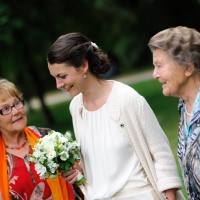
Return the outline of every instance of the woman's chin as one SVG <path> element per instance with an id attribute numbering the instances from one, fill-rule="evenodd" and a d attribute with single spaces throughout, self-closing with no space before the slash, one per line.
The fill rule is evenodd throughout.
<path id="1" fill-rule="evenodd" d="M 79 94 L 81 92 L 73 91 L 75 90 L 71 90 L 67 92 L 73 97 Z"/>
<path id="2" fill-rule="evenodd" d="M 170 95 L 169 91 L 163 90 L 163 95 L 166 96 L 170 96 Z"/>

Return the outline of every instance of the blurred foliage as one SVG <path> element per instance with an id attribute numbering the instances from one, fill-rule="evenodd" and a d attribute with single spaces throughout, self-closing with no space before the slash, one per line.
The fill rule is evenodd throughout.
<path id="1" fill-rule="evenodd" d="M 41 109 L 39 109 L 27 110 L 28 121 L 28 125 L 36 125 L 39 127 L 48 127 L 54 130 L 55 130 L 59 131 L 63 133 L 67 131 L 68 130 L 73 132 L 72 121 L 72 119 L 69 110 L 69 101 L 65 102 L 52 105 L 49 108 L 52 114 L 55 119 L 55 123 L 53 124 L 47 124 L 43 117 Z"/>
<path id="2" fill-rule="evenodd" d="M 85 34 L 101 48 L 118 61 L 117 67 L 121 69 L 115 71 L 122 73 L 129 73 L 134 70 L 142 69 L 151 63 L 151 54 L 147 46 L 148 41 L 150 37 L 159 31 L 168 27 L 182 25 L 192 27 L 200 31 L 200 0 L 195 0 L 185 1 L 179 0 L 175 1 L 169 0 L 125 0 L 75 0 L 71 1 L 67 0 L 53 0 L 49 1 L 45 0 L 41 1 L 37 0 L 20 1 L 12 0 L 1 0 L 0 5 L 0 42 L 1 46 L 0 63 L 0 76 L 8 79 L 16 83 L 24 93 L 25 100 L 29 100 L 33 96 L 38 96 L 41 102 L 46 121 L 50 123 L 55 123 L 52 115 L 44 101 L 44 93 L 55 88 L 55 81 L 50 77 L 46 61 L 46 53 L 49 46 L 61 35 L 70 32 L 81 32 Z"/>

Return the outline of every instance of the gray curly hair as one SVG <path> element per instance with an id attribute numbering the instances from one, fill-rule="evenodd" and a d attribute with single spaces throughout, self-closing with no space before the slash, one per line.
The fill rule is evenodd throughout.
<path id="1" fill-rule="evenodd" d="M 200 33 L 196 30 L 195 29 L 182 26 L 177 26 L 179 27 L 175 27 L 169 28 L 159 32 L 152 37 L 149 41 L 148 45 L 151 51 L 155 50 L 156 49 L 160 49 L 164 51 L 173 58 L 176 62 L 182 66 L 186 67 L 190 64 L 193 63 L 198 71 L 200 72 Z"/>

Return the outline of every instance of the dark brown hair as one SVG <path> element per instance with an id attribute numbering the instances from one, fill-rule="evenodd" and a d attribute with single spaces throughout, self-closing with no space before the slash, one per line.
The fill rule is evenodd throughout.
<path id="1" fill-rule="evenodd" d="M 93 74 L 98 77 L 102 74 L 104 74 L 109 71 L 111 67 L 107 54 L 102 51 L 96 44 L 92 42 L 85 36 L 83 34 L 74 32 L 75 33 L 69 33 L 61 36 L 52 44 L 48 50 L 47 55 L 47 59 L 48 63 L 53 64 L 58 63 L 56 64 L 66 63 L 76 68 L 79 68 L 84 61 L 85 60 L 87 60 L 89 65 L 89 71 Z"/>

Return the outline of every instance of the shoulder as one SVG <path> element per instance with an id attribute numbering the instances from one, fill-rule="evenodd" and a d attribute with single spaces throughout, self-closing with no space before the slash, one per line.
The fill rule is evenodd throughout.
<path id="1" fill-rule="evenodd" d="M 119 94 L 120 95 L 124 94 L 132 96 L 141 96 L 134 88 L 129 85 L 122 83 L 123 82 L 114 81 L 115 87 L 117 90 Z"/>
<path id="2" fill-rule="evenodd" d="M 48 133 L 51 129 L 50 128 L 46 128 L 33 126 L 28 126 L 28 128 L 29 128 L 33 131 L 40 136 L 43 136 L 48 134 Z"/>
<path id="3" fill-rule="evenodd" d="M 70 103 L 69 108 L 69 109 L 71 113 L 72 114 L 78 110 L 79 110 L 82 104 L 82 93 L 79 94 L 74 97 L 73 98 Z"/>
<path id="4" fill-rule="evenodd" d="M 70 103 L 70 107 L 72 107 L 76 105 L 81 104 L 82 100 L 82 93 L 81 93 L 77 95 L 73 97 L 73 98 Z"/>
<path id="5" fill-rule="evenodd" d="M 146 101 L 145 100 L 143 96 L 138 93 L 140 92 L 138 92 L 132 87 L 123 83 L 116 81 L 114 81 L 115 85 L 115 91 L 114 95 L 116 98 L 120 98 L 121 99 L 121 103 L 130 104 L 136 104 L 142 102 Z"/>

